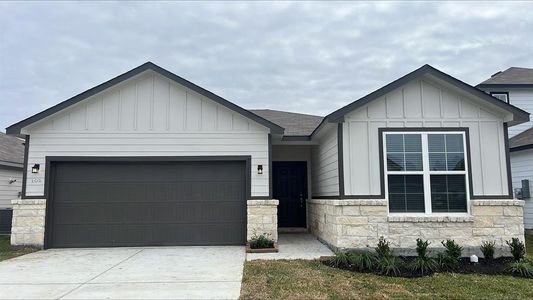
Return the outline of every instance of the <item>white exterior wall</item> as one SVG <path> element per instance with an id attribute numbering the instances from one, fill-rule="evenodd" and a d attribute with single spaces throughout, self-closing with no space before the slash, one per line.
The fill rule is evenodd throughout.
<path id="1" fill-rule="evenodd" d="M 503 121 L 505 116 L 490 111 L 482 105 L 466 96 L 447 89 L 434 82 L 429 78 L 411 82 L 366 105 L 345 116 L 345 122 L 343 126 L 343 140 L 345 191 L 345 195 L 380 195 L 380 169 L 378 128 L 383 127 L 469 127 L 470 142 L 473 189 L 474 195 L 495 196 L 508 195 L 508 188 Z"/>
<path id="2" fill-rule="evenodd" d="M 312 196 L 339 196 L 339 181 L 338 158 L 337 127 L 335 126 L 334 128 L 327 130 L 319 141 L 319 145 L 313 146 L 312 151 Z"/>
<path id="3" fill-rule="evenodd" d="M 18 198 L 21 191 L 22 183 L 22 170 L 9 169 L 5 169 L 0 167 L 0 209 L 12 207 L 11 201 Z M 17 180 L 11 184 L 10 182 L 11 179 Z"/>
<path id="4" fill-rule="evenodd" d="M 508 92 L 509 96 L 509 103 L 522 109 L 533 115 L 533 89 L 524 89 L 494 88 L 492 89 L 484 89 L 487 93 L 492 92 Z M 530 116 L 530 120 L 529 122 L 514 126 L 509 128 L 509 137 L 512 137 L 532 127 L 533 127 L 533 117 Z"/>
<path id="5" fill-rule="evenodd" d="M 26 196 L 42 196 L 44 191 L 45 156 L 251 156 L 252 196 L 269 196 L 268 141 L 269 129 L 194 92 L 156 73 L 149 71 L 89 98 L 30 127 L 23 129 L 23 133 L 30 134 L 28 157 L 27 184 Z M 40 164 L 40 173 L 31 174 L 31 167 L 36 163 Z M 263 164 L 263 175 L 258 175 L 256 169 L 258 164 Z"/>
<path id="6" fill-rule="evenodd" d="M 511 152 L 511 162 L 513 181 L 513 188 L 518 188 L 522 187 L 521 180 L 525 179 L 529 179 L 530 189 L 530 193 L 533 192 L 533 148 L 528 150 L 519 151 L 515 152 Z M 525 199 L 524 212 L 524 221 L 526 229 L 533 229 L 533 198 Z"/>

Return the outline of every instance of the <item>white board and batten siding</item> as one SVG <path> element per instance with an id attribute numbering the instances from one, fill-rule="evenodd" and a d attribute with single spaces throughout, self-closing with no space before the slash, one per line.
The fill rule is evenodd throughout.
<path id="1" fill-rule="evenodd" d="M 18 170 L 9 168 L 0 168 L 0 209 L 12 208 L 11 200 L 18 199 L 22 188 L 22 169 Z M 10 181 L 15 180 L 14 183 Z"/>
<path id="2" fill-rule="evenodd" d="M 320 140 L 319 145 L 313 146 L 312 151 L 312 197 L 329 196 L 339 196 L 339 180 L 338 157 L 338 146 L 337 135 L 338 133 L 336 125 L 332 128 L 327 130 Z"/>
<path id="3" fill-rule="evenodd" d="M 521 188 L 522 186 L 521 181 L 525 179 L 529 180 L 530 193 L 533 192 L 533 149 L 524 150 L 515 152 L 511 152 L 511 163 L 513 184 L 513 188 Z M 525 199 L 524 214 L 524 221 L 526 229 L 533 229 L 533 198 Z"/>
<path id="4" fill-rule="evenodd" d="M 504 116 L 490 110 L 477 102 L 467 98 L 464 94 L 456 93 L 440 85 L 428 77 L 410 82 L 395 90 L 346 115 L 343 127 L 344 179 L 345 195 L 380 195 L 380 172 L 378 128 L 391 127 L 469 127 L 471 157 L 473 192 L 475 196 L 488 195 L 508 195 L 508 185 L 504 133 Z"/>
<path id="5" fill-rule="evenodd" d="M 269 129 L 152 71 L 148 71 L 89 98 L 40 122 L 23 129 L 23 133 L 30 134 L 30 144 L 28 154 L 27 186 L 26 196 L 42 196 L 44 191 L 45 156 L 239 156 L 251 156 L 251 196 L 269 197 L 268 142 Z M 42 168 L 38 174 L 31 174 L 31 165 L 39 163 Z M 256 170 L 259 164 L 263 165 L 263 175 L 258 175 Z"/>

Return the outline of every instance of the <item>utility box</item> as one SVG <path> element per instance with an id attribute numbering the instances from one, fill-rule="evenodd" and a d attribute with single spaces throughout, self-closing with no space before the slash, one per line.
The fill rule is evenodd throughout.
<path id="1" fill-rule="evenodd" d="M 521 181 L 522 185 L 522 199 L 529 199 L 531 197 L 530 194 L 530 185 L 529 180 L 525 179 Z"/>

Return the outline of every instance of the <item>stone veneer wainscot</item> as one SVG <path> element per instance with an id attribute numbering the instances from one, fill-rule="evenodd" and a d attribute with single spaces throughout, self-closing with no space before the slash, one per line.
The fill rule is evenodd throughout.
<path id="1" fill-rule="evenodd" d="M 498 255 L 510 255 L 505 241 L 515 237 L 524 241 L 523 209 L 524 201 L 518 200 L 470 200 L 471 210 L 471 215 L 457 216 L 389 216 L 386 199 L 370 200 L 347 199 L 339 200 L 311 199 L 309 203 L 309 222 L 311 232 L 335 250 L 369 250 L 375 247 L 381 235 L 387 239 L 398 254 L 409 255 L 415 255 L 416 239 L 420 238 L 431 242 L 430 248 L 442 248 L 441 241 L 449 238 L 453 239 L 460 245 L 464 247 L 463 255 L 481 254 L 479 247 L 483 241 L 495 240 Z"/>

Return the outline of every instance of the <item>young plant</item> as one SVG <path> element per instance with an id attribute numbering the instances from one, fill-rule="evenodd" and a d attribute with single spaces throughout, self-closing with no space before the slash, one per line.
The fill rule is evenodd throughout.
<path id="1" fill-rule="evenodd" d="M 459 265 L 459 261 L 451 257 L 444 252 L 445 253 L 439 253 L 436 258 L 437 265 L 440 270 L 447 271 L 451 271 L 455 270 L 458 266 Z"/>
<path id="2" fill-rule="evenodd" d="M 437 267 L 437 262 L 432 258 L 427 256 L 427 249 L 430 244 L 427 240 L 423 242 L 421 239 L 417 239 L 417 246 L 416 250 L 418 255 L 410 264 L 410 269 L 416 272 L 420 272 L 423 275 L 436 271 Z"/>
<path id="3" fill-rule="evenodd" d="M 341 268 L 348 268 L 350 265 L 350 261 L 352 256 L 350 253 L 342 252 L 336 252 L 334 256 L 331 260 L 330 263 L 332 267 Z"/>
<path id="4" fill-rule="evenodd" d="M 380 237 L 376 248 L 375 249 L 377 256 L 380 258 L 386 257 L 393 256 L 392 250 L 390 248 L 390 243 L 383 238 L 385 237 Z"/>
<path id="5" fill-rule="evenodd" d="M 509 247 L 511 251 L 511 253 L 515 261 L 519 261 L 523 259 L 524 257 L 526 252 L 524 243 L 522 242 L 517 238 L 512 238 L 512 240 L 510 241 L 506 241 L 506 242 Z"/>
<path id="6" fill-rule="evenodd" d="M 266 233 L 258 235 L 259 234 L 254 233 L 254 234 L 250 240 L 249 243 L 251 249 L 255 249 L 272 248 L 274 247 L 274 241 L 271 239 L 269 237 Z"/>
<path id="7" fill-rule="evenodd" d="M 461 247 L 453 240 L 448 239 L 445 241 L 440 242 L 442 243 L 442 244 L 445 248 L 445 254 L 449 256 L 449 257 L 458 261 L 461 257 L 462 255 L 463 247 Z"/>
<path id="8" fill-rule="evenodd" d="M 350 263 L 352 267 L 359 271 L 366 271 L 371 270 L 375 267 L 377 263 L 377 259 L 376 256 L 371 253 L 363 253 L 361 254 L 353 254 L 350 258 Z"/>
<path id="9" fill-rule="evenodd" d="M 516 275 L 527 278 L 533 278 L 533 265 L 529 262 L 525 260 L 521 260 L 523 261 L 516 261 L 512 262 L 507 265 L 506 270 Z"/>
<path id="10" fill-rule="evenodd" d="M 481 252 L 482 252 L 485 259 L 488 260 L 492 260 L 494 259 L 495 247 L 495 241 L 484 241 L 480 247 Z"/>
<path id="11" fill-rule="evenodd" d="M 389 276 L 397 276 L 401 274 L 401 269 L 404 263 L 402 259 L 396 256 L 395 256 L 389 255 L 391 256 L 384 256 L 379 259 L 378 266 L 379 272 L 384 275 Z"/>

